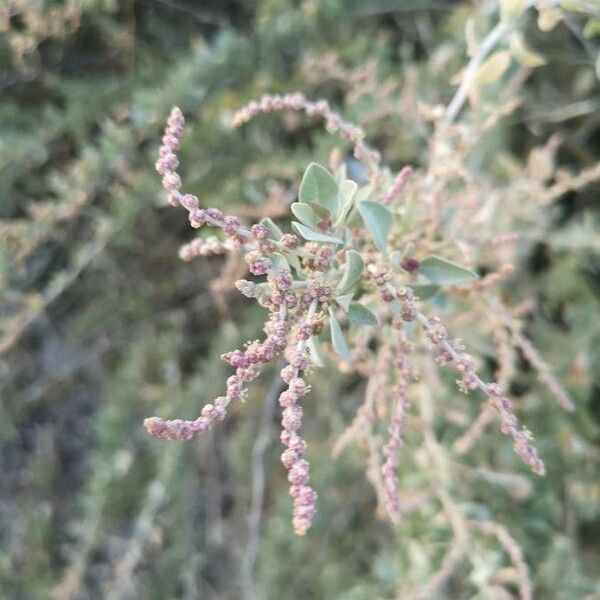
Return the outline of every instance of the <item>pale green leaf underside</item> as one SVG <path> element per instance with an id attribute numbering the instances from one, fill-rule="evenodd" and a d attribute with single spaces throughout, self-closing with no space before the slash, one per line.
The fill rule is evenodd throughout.
<path id="1" fill-rule="evenodd" d="M 313 241 L 317 242 L 330 243 L 341 244 L 344 242 L 340 239 L 323 233 L 317 232 L 306 226 L 300 223 L 296 222 L 292 222 L 292 226 L 298 234 L 308 241 Z"/>
<path id="2" fill-rule="evenodd" d="M 298 220 L 305 225 L 315 230 L 318 226 L 319 218 L 310 206 L 311 205 L 301 202 L 295 202 L 290 207 L 291 211 Z"/>
<path id="3" fill-rule="evenodd" d="M 268 229 L 271 238 L 278 241 L 282 237 L 283 233 L 281 229 L 269 218 L 264 218 L 259 222 L 263 225 Z"/>
<path id="4" fill-rule="evenodd" d="M 334 310 L 331 306 L 329 309 L 331 340 L 333 349 L 341 358 L 347 361 L 351 361 L 351 356 L 341 328 L 335 314 Z"/>
<path id="5" fill-rule="evenodd" d="M 355 323 L 366 325 L 378 325 L 378 320 L 375 314 L 372 313 L 368 308 L 363 305 L 359 303 L 351 303 L 347 312 L 349 320 Z"/>
<path id="6" fill-rule="evenodd" d="M 336 297 L 336 301 L 342 308 L 346 313 L 349 309 L 350 303 L 352 299 L 353 295 L 352 293 L 348 294 L 347 294 Z"/>
<path id="7" fill-rule="evenodd" d="M 386 249 L 387 240 L 392 224 L 392 215 L 389 209 L 383 205 L 372 201 L 363 201 L 358 203 L 358 210 L 365 224 L 371 235 L 376 246 L 381 252 L 385 253 Z"/>
<path id="8" fill-rule="evenodd" d="M 272 270 L 276 272 L 284 270 L 290 270 L 290 267 L 288 261 L 282 254 L 278 253 L 273 253 L 271 257 L 272 265 Z"/>
<path id="9" fill-rule="evenodd" d="M 470 282 L 480 277 L 471 270 L 436 256 L 429 256 L 420 263 L 418 271 L 433 283 L 439 285 L 453 285 Z"/>
<path id="10" fill-rule="evenodd" d="M 338 286 L 339 291 L 343 293 L 350 289 L 360 279 L 364 266 L 363 261 L 359 253 L 355 250 L 349 250 L 346 255 L 346 263 L 343 276 Z"/>
<path id="11" fill-rule="evenodd" d="M 336 182 L 332 175 L 323 167 L 316 163 L 311 163 L 305 171 L 299 190 L 299 201 L 305 203 L 315 203 L 320 205 L 327 209 L 333 217 L 338 214 L 338 187 Z"/>
<path id="12" fill-rule="evenodd" d="M 425 300 L 434 296 L 441 289 L 439 285 L 425 283 L 421 284 L 417 283 L 418 284 L 409 284 L 409 286 L 414 292 L 417 297 L 422 300 Z"/>
<path id="13" fill-rule="evenodd" d="M 311 336 L 307 342 L 307 346 L 309 351 L 312 364 L 318 367 L 324 367 L 325 363 L 324 362 L 321 346 L 320 339 L 316 336 Z"/>

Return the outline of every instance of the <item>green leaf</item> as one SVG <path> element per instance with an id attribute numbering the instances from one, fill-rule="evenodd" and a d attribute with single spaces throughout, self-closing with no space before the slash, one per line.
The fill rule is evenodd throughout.
<path id="1" fill-rule="evenodd" d="M 492 54 L 478 69 L 474 77 L 474 82 L 480 85 L 485 85 L 490 84 L 498 80 L 510 66 L 511 60 L 511 53 L 507 50 L 499 50 Z"/>
<path id="2" fill-rule="evenodd" d="M 367 325 L 378 325 L 378 320 L 375 314 L 372 313 L 368 308 L 363 305 L 359 303 L 351 303 L 347 312 L 349 320 L 355 323 Z"/>
<path id="3" fill-rule="evenodd" d="M 289 263 L 299 276 L 303 275 L 302 274 L 302 266 L 300 261 L 297 255 L 287 251 L 284 255 Z"/>
<path id="4" fill-rule="evenodd" d="M 313 229 L 318 229 L 319 218 L 312 209 L 309 204 L 301 202 L 296 202 L 290 205 L 291 211 L 297 219 L 305 225 Z"/>
<path id="5" fill-rule="evenodd" d="M 345 179 L 340 185 L 339 195 L 342 206 L 344 206 L 349 203 L 351 203 L 358 190 L 358 184 L 350 179 Z"/>
<path id="6" fill-rule="evenodd" d="M 345 221 L 353 206 L 354 200 L 358 187 L 354 181 L 350 180 L 344 180 L 341 184 L 339 190 L 340 207 L 339 211 L 339 215 L 336 221 L 336 225 L 337 225 Z"/>
<path id="7" fill-rule="evenodd" d="M 329 307 L 331 340 L 334 351 L 343 359 L 347 361 L 351 361 L 351 356 L 341 328 L 335 314 L 333 307 Z"/>
<path id="8" fill-rule="evenodd" d="M 305 172 L 300 185 L 299 194 L 299 201 L 305 203 L 315 203 L 320 205 L 327 209 L 332 216 L 337 215 L 338 209 L 338 187 L 332 175 L 323 167 L 316 163 L 311 163 Z"/>
<path id="9" fill-rule="evenodd" d="M 513 56 L 522 66 L 529 68 L 534 68 L 542 65 L 546 62 L 542 56 L 532 51 L 526 44 L 522 35 L 518 32 L 514 32 L 510 39 L 510 49 Z"/>
<path id="10" fill-rule="evenodd" d="M 439 285 L 431 284 L 420 284 L 409 284 L 408 286 L 413 290 L 415 294 L 419 299 L 424 300 L 428 299 L 434 296 L 441 289 Z"/>
<path id="11" fill-rule="evenodd" d="M 311 336 L 307 342 L 307 346 L 309 350 L 312 364 L 318 367 L 324 367 L 325 365 L 322 352 L 320 340 L 317 336 Z"/>
<path id="12" fill-rule="evenodd" d="M 395 270 L 397 270 L 402 269 L 400 265 L 403 259 L 403 254 L 401 251 L 395 250 L 396 251 L 392 251 L 389 255 L 389 260 L 392 266 Z"/>
<path id="13" fill-rule="evenodd" d="M 356 194 L 355 200 L 358 202 L 366 201 L 370 197 L 371 197 L 374 191 L 372 185 L 367 185 L 360 188 L 359 189 Z"/>
<path id="14" fill-rule="evenodd" d="M 517 18 L 527 9 L 528 5 L 526 0 L 500 0 L 500 7 L 501 19 L 504 21 L 508 21 L 513 20 Z"/>
<path id="15" fill-rule="evenodd" d="M 344 273 L 340 282 L 338 285 L 338 290 L 342 293 L 346 292 L 358 282 L 361 276 L 364 266 L 363 261 L 359 253 L 355 250 L 349 250 L 346 254 L 346 263 Z"/>
<path id="16" fill-rule="evenodd" d="M 451 285 L 469 282 L 479 278 L 479 276 L 474 272 L 466 268 L 436 256 L 429 256 L 421 262 L 418 271 L 433 283 L 440 285 Z"/>
<path id="17" fill-rule="evenodd" d="M 399 300 L 396 298 L 391 301 L 387 303 L 388 306 L 391 311 L 396 317 L 400 317 L 402 312 L 402 305 Z"/>
<path id="18" fill-rule="evenodd" d="M 340 185 L 347 179 L 347 165 L 344 161 L 336 171 L 334 175 L 334 178 L 337 184 Z"/>
<path id="19" fill-rule="evenodd" d="M 345 312 L 348 312 L 351 300 L 352 300 L 353 294 L 354 293 L 349 293 L 351 294 L 347 294 L 336 297 L 336 301 L 342 308 Z"/>
<path id="20" fill-rule="evenodd" d="M 381 252 L 385 253 L 387 238 L 391 229 L 392 223 L 392 214 L 386 206 L 372 201 L 363 201 L 358 203 L 358 210 L 366 226 L 373 238 L 374 243 Z"/>
<path id="21" fill-rule="evenodd" d="M 271 269 L 276 272 L 284 270 L 290 270 L 290 267 L 288 261 L 282 254 L 278 253 L 273 253 L 271 256 L 272 265 Z"/>
<path id="22" fill-rule="evenodd" d="M 270 237 L 277 241 L 283 236 L 282 230 L 269 218 L 264 218 L 259 222 L 263 225 L 269 230 Z"/>
<path id="23" fill-rule="evenodd" d="M 321 233 L 315 231 L 306 226 L 296 222 L 292 222 L 292 226 L 296 232 L 300 235 L 305 239 L 309 241 L 328 243 L 342 244 L 344 242 L 342 240 L 336 237 Z"/>

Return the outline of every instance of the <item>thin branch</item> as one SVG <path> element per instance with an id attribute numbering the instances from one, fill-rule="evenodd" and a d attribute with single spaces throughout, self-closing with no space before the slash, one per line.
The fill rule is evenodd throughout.
<path id="1" fill-rule="evenodd" d="M 487 56 L 510 29 L 511 28 L 508 23 L 501 21 L 491 30 L 481 44 L 477 53 L 472 57 L 465 70 L 460 85 L 448 106 L 444 117 L 445 121 L 449 124 L 453 122 L 460 112 L 466 100 L 477 71 Z"/>
<path id="2" fill-rule="evenodd" d="M 284 387 L 284 382 L 280 379 L 279 372 L 281 364 L 276 367 L 274 378 L 264 402 L 260 425 L 260 430 L 253 446 L 251 463 L 252 481 L 251 505 L 248 517 L 248 540 L 242 560 L 241 567 L 241 579 L 243 593 L 246 600 L 256 600 L 256 594 L 253 574 L 260 542 L 260 529 L 265 487 L 264 455 L 272 437 L 272 421 L 276 406 L 276 402 Z"/>

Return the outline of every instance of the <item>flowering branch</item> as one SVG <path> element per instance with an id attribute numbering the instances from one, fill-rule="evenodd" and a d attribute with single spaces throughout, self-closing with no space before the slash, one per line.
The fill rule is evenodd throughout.
<path id="1" fill-rule="evenodd" d="M 341 168 L 335 177 L 326 168 L 313 163 L 307 168 L 291 211 L 296 219 L 288 232 L 269 219 L 249 225 L 212 207 L 202 207 L 196 195 L 182 193 L 177 154 L 185 122 L 180 109 L 174 108 L 169 118 L 156 166 L 171 205 L 185 208 L 192 228 L 207 226 L 219 229 L 225 239 L 215 235 L 188 243 L 179 250 L 182 260 L 240 250 L 255 281 L 238 280 L 235 287 L 244 295 L 254 299 L 268 311 L 263 340 L 248 341 L 244 347 L 221 355 L 235 371 L 228 379 L 225 393 L 203 407 L 196 420 L 149 418 L 143 423 L 150 434 L 161 439 L 186 440 L 204 433 L 225 416 L 230 402 L 243 400 L 249 383 L 281 353 L 288 363 L 279 373 L 286 386 L 278 398 L 282 411 L 282 463 L 287 472 L 293 504 L 293 525 L 296 535 L 304 535 L 311 526 L 316 510 L 317 493 L 309 484 L 310 465 L 306 457 L 307 443 L 300 434 L 303 415 L 302 399 L 310 390 L 306 378 L 314 366 L 321 365 L 323 352 L 337 356 L 342 371 L 355 370 L 369 377 L 365 402 L 333 451 L 337 453 L 350 438 L 362 438 L 369 453 L 369 474 L 392 522 L 398 523 L 402 512 L 398 481 L 399 452 L 410 406 L 411 384 L 419 376 L 412 359 L 418 360 L 419 324 L 438 365 L 452 365 L 460 375 L 457 384 L 464 393 L 480 389 L 500 418 L 501 431 L 512 438 L 514 450 L 534 473 L 544 475 L 545 469 L 527 429 L 520 427 L 510 402 L 498 384 L 484 382 L 460 339 L 451 339 L 439 316 L 427 316 L 419 305 L 430 295 L 445 290 L 464 299 L 478 293 L 489 295 L 513 271 L 505 266 L 478 281 L 476 272 L 426 252 L 433 248 L 444 251 L 453 245 L 434 242 L 430 207 L 423 208 L 425 217 L 404 223 L 406 207 L 398 202 L 410 175 L 419 176 L 406 166 L 394 177 L 380 166 L 380 155 L 365 144 L 363 130 L 335 113 L 326 101 L 310 102 L 301 94 L 267 96 L 242 108 L 234 117 L 234 125 L 241 125 L 260 113 L 291 109 L 322 117 L 330 131 L 336 131 L 353 144 L 356 157 L 364 162 L 373 175 L 370 185 L 360 188 Z M 501 346 L 512 344 L 520 348 L 540 373 L 540 377 L 557 395 L 560 387 L 509 318 Z M 468 69 L 459 92 L 449 107 L 448 118 L 453 119 L 461 108 L 470 75 L 506 29 L 500 25 L 480 50 L 480 55 Z M 483 430 L 490 417 L 486 410 L 456 445 L 463 452 Z M 388 422 L 389 437 L 383 446 L 374 432 L 377 419 Z M 448 555 L 453 566 L 462 544 Z M 330 342 L 326 344 L 321 335 L 328 328 Z"/>

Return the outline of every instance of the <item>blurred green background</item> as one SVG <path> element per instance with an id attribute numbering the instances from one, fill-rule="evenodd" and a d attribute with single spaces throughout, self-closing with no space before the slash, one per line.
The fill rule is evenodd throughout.
<path id="1" fill-rule="evenodd" d="M 301 90 L 309 97 L 325 97 L 347 117 L 365 126 L 369 139 L 392 167 L 427 164 L 428 128 L 413 119 L 417 98 L 432 105 L 448 103 L 454 89 L 448 78 L 465 64 L 464 22 L 473 14 L 494 15 L 494 3 L 423 0 L 228 1 L 156 0 L 6 0 L 0 8 L 0 444 L 0 597 L 9 599 L 180 598 L 241 598 L 249 591 L 247 517 L 251 502 L 253 445 L 261 432 L 269 440 L 263 457 L 266 479 L 260 545 L 253 574 L 257 599 L 395 598 L 398 580 L 420 584 L 435 572 L 445 539 L 431 514 L 416 515 L 398 530 L 377 518 L 361 452 L 350 449 L 335 461 L 329 458 L 332 440 L 350 420 L 363 392 L 362 382 L 330 372 L 315 379 L 311 418 L 305 421 L 320 512 L 308 537 L 295 539 L 289 522 L 290 502 L 279 458 L 277 415 L 261 406 L 275 382 L 272 371 L 252 386 L 249 401 L 198 442 L 171 444 L 149 438 L 140 423 L 152 414 L 195 416 L 200 406 L 218 395 L 229 373 L 218 354 L 259 335 L 264 312 L 228 289 L 216 294 L 210 283 L 223 272 L 221 258 L 181 263 L 177 248 L 192 237 L 184 214 L 167 206 L 153 167 L 165 118 L 173 104 L 181 107 L 189 121 L 180 155 L 187 188 L 205 204 L 252 216 L 283 214 L 287 191 L 311 159 L 324 163 L 338 143 L 315 124 L 295 117 L 265 117 L 241 131 L 231 130 L 228 118 L 245 102 L 262 94 Z M 600 342 L 600 268 L 597 226 L 599 185 L 592 183 L 576 193 L 567 193 L 546 210 L 552 233 L 523 247 L 519 277 L 534 289 L 538 317 L 528 331 L 575 397 L 579 409 L 572 415 L 558 414 L 536 427 L 550 475 L 519 499 L 488 481 L 475 482 L 470 500 L 485 513 L 489 506 L 522 546 L 535 582 L 535 598 L 600 598 L 600 359 L 584 352 L 581 373 L 566 370 L 575 354 Z M 600 88 L 595 72 L 600 26 L 591 1 L 588 13 L 574 11 L 551 32 L 540 33 L 532 13 L 525 24 L 528 43 L 546 59 L 521 89 L 521 106 L 496 129 L 486 156 L 502 152 L 522 164 L 531 148 L 559 135 L 559 165 L 578 171 L 600 161 Z M 442 598 L 488 598 L 480 584 L 486 568 L 471 561 L 456 571 Z M 535 377 L 523 362 L 512 391 L 522 395 L 533 387 Z M 506 557 L 490 542 L 488 559 L 501 564 Z M 494 434 L 484 452 L 507 444 Z"/>

